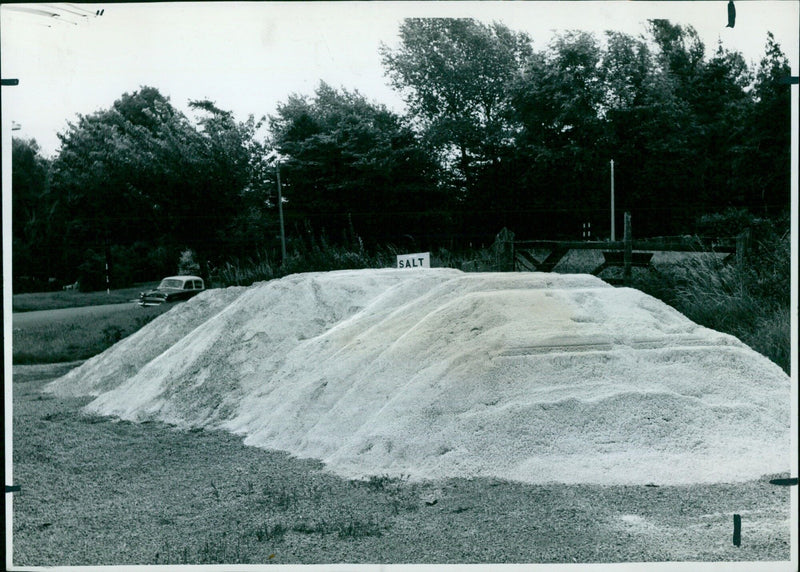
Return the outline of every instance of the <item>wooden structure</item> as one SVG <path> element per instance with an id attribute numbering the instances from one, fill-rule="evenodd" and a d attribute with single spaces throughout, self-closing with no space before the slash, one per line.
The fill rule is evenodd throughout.
<path id="1" fill-rule="evenodd" d="M 498 265 L 506 270 L 551 272 L 570 250 L 601 250 L 605 261 L 593 270 L 591 274 L 598 275 L 609 267 L 623 267 L 623 282 L 627 283 L 631 279 L 632 269 L 636 267 L 643 268 L 656 272 L 651 262 L 654 252 L 711 252 L 728 254 L 724 260 L 727 262 L 735 260 L 738 264 L 743 264 L 743 256 L 749 240 L 749 230 L 736 237 L 716 238 L 691 236 L 663 237 L 632 239 L 629 213 L 625 213 L 625 226 L 624 239 L 620 241 L 556 241 L 548 240 L 514 241 L 513 234 L 505 230 L 498 235 L 495 247 L 498 258 L 504 258 L 505 263 Z M 544 250 L 550 251 L 544 258 L 538 259 L 534 252 Z"/>

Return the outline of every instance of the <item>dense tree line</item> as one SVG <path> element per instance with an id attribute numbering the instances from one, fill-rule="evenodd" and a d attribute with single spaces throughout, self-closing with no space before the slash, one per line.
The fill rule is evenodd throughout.
<path id="1" fill-rule="evenodd" d="M 408 19 L 400 26 L 398 48 L 380 47 L 387 77 L 407 103 L 407 115 L 399 115 L 357 93 L 320 84 L 313 95 L 289 95 L 267 122 L 239 121 L 210 101 L 190 101 L 191 119 L 180 112 L 156 89 L 148 86 L 122 96 L 108 108 L 76 119 L 60 136 L 61 146 L 55 158 L 43 159 L 34 141 L 13 140 L 13 257 L 17 291 L 40 286 L 50 276 L 63 283 L 80 277 L 83 288 L 103 288 L 106 263 L 116 286 L 174 272 L 179 253 L 191 248 L 203 273 L 231 258 L 279 248 L 276 176 L 280 169 L 289 242 L 325 238 L 336 243 L 359 240 L 368 248 L 388 244 L 422 248 L 488 242 L 504 226 L 525 238 L 579 238 L 583 222 L 591 222 L 596 237 L 609 237 L 610 160 L 614 160 L 618 228 L 624 210 L 632 211 L 637 235 L 698 233 L 698 221 L 733 208 L 762 217 L 782 217 L 788 211 L 790 180 L 790 89 L 782 82 L 790 73 L 787 59 L 770 34 L 761 61 L 751 68 L 740 54 L 718 46 L 709 53 L 693 28 L 653 19 L 640 37 L 610 31 L 600 38 L 582 31 L 561 34 L 542 50 L 534 50 L 532 39 L 499 23 L 485 24 L 469 19 Z"/>

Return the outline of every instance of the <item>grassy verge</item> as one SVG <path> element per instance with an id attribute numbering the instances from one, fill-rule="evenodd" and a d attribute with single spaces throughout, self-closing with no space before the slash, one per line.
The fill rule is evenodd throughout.
<path id="1" fill-rule="evenodd" d="M 325 471 L 319 462 L 244 446 L 236 435 L 210 431 L 183 431 L 158 423 L 138 424 L 82 415 L 80 409 L 87 399 L 61 399 L 39 392 L 46 381 L 69 370 L 69 366 L 14 366 L 14 473 L 21 490 L 14 494 L 14 564 L 25 566 L 126 564 L 273 563 L 416 563 L 702 561 L 786 560 L 789 556 L 789 490 L 762 479 L 746 483 L 685 486 L 654 486 L 531 485 L 488 479 L 456 479 L 419 483 L 384 476 L 349 482 Z M 742 544 L 737 549 L 731 542 L 733 512 L 742 515 Z"/>
<path id="2" fill-rule="evenodd" d="M 14 327 L 12 340 L 13 364 L 25 364 L 67 362 L 89 358 L 101 352 L 137 330 L 172 307 L 167 305 L 139 308 L 132 304 L 122 310 L 102 315 L 87 315 L 44 321 L 21 327 Z"/>
<path id="3" fill-rule="evenodd" d="M 159 282 L 154 282 L 136 285 L 130 288 L 114 290 L 108 293 L 104 291 L 84 293 L 76 290 L 18 294 L 13 295 L 12 312 L 23 312 L 87 306 L 106 304 L 122 303 L 138 298 L 140 292 L 157 286 Z"/>

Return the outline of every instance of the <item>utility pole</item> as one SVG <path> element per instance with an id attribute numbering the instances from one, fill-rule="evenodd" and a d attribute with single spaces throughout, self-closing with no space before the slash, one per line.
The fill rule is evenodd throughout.
<path id="1" fill-rule="evenodd" d="M 610 162 L 610 177 L 611 199 L 611 242 L 615 241 L 615 204 L 614 181 L 614 161 L 613 158 Z"/>
<path id="2" fill-rule="evenodd" d="M 283 264 L 286 259 L 286 247 L 285 238 L 284 221 L 282 205 L 282 194 L 280 174 L 280 158 L 276 162 L 276 176 L 277 180 L 278 202 L 281 240 L 282 254 L 281 263 Z"/>
<path id="3" fill-rule="evenodd" d="M 623 281 L 625 285 L 629 285 L 632 277 L 632 241 L 631 218 L 630 212 L 624 212 L 624 245 L 623 258 L 624 262 L 623 277 Z"/>

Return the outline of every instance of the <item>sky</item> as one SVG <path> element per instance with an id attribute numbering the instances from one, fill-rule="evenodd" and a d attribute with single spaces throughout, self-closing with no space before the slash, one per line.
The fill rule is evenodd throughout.
<path id="1" fill-rule="evenodd" d="M 380 2 L 299 2 L 96 4 L 4 4 L 0 10 L 3 78 L 19 78 L 19 86 L 3 88 L 3 130 L 18 126 L 13 136 L 36 139 L 46 156 L 52 156 L 59 147 L 58 134 L 79 115 L 110 107 L 116 99 L 145 85 L 158 88 L 174 105 L 191 116 L 186 104 L 193 99 L 210 99 L 223 109 L 232 110 L 239 120 L 276 113 L 276 106 L 291 94 L 311 95 L 322 79 L 333 87 L 354 90 L 402 114 L 405 108 L 399 95 L 390 87 L 381 62 L 379 45 L 398 46 L 398 28 L 404 17 L 437 16 L 471 16 L 484 22 L 501 21 L 512 29 L 530 34 L 535 50 L 545 49 L 555 32 L 577 28 L 600 35 L 609 28 L 637 35 L 644 32 L 647 18 L 664 18 L 697 29 L 709 54 L 720 41 L 726 49 L 741 51 L 748 62 L 757 63 L 763 54 L 768 30 L 773 32 L 797 75 L 799 1 L 738 1 L 736 28 L 727 28 L 727 0 L 705 2 Z M 47 17 L 45 11 L 60 13 L 60 17 Z M 103 16 L 93 16 L 97 9 L 104 9 Z"/>

